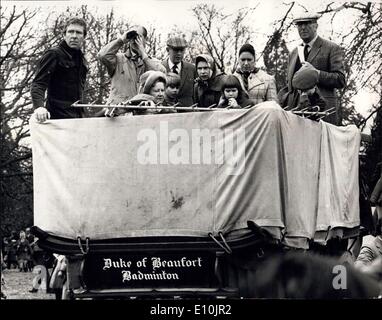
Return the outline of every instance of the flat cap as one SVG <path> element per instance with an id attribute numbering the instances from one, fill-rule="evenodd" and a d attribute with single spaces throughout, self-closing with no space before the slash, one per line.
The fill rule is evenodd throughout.
<path id="1" fill-rule="evenodd" d="M 301 67 L 294 75 L 292 80 L 292 84 L 293 88 L 301 90 L 307 90 L 312 88 L 318 83 L 319 79 L 319 74 L 317 70 L 313 68 L 307 67 Z"/>
<path id="2" fill-rule="evenodd" d="M 320 15 L 316 13 L 312 12 L 306 12 L 299 14 L 293 21 L 294 24 L 296 24 L 304 22 L 310 22 L 317 21 L 320 17 Z"/>
<path id="3" fill-rule="evenodd" d="M 184 37 L 180 36 L 170 36 L 167 41 L 166 45 L 172 48 L 185 48 L 188 46 L 187 42 Z"/>

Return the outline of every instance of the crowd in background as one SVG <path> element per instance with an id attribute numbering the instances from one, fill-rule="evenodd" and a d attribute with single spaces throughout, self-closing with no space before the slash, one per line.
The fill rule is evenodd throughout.
<path id="1" fill-rule="evenodd" d="M 4 236 L 1 245 L 1 298 L 5 300 L 6 296 L 3 290 L 5 286 L 4 270 L 18 269 L 21 272 L 32 272 L 35 266 L 43 266 L 46 268 L 50 268 L 53 266 L 54 260 L 53 254 L 40 248 L 37 242 L 38 238 L 31 233 L 30 228 L 26 228 L 25 230 L 17 231 L 13 230 L 9 236 Z M 32 288 L 31 292 L 37 292 L 37 288 Z"/>
<path id="2" fill-rule="evenodd" d="M 38 246 L 37 241 L 38 239 L 30 233 L 30 228 L 26 228 L 25 230 L 18 231 L 11 231 L 11 235 L 3 237 L 1 249 L 2 259 L 2 268 L 13 269 L 17 269 L 21 272 L 32 272 L 35 265 L 45 265 L 50 258 L 49 254 Z"/>

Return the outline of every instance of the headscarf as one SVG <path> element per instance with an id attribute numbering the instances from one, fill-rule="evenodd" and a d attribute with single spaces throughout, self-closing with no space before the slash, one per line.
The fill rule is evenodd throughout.
<path id="1" fill-rule="evenodd" d="M 214 77 L 216 73 L 216 68 L 215 63 L 213 59 L 210 55 L 206 54 L 201 54 L 196 57 L 195 63 L 196 67 L 200 61 L 203 61 L 207 63 L 210 68 L 212 72 L 210 79 Z"/>
<path id="2" fill-rule="evenodd" d="M 220 91 L 221 87 L 221 77 L 222 73 L 217 71 L 217 69 L 214 60 L 210 55 L 206 54 L 201 54 L 196 57 L 195 63 L 196 67 L 200 61 L 203 61 L 207 63 L 210 68 L 212 72 L 211 77 L 207 80 L 203 80 L 198 77 L 196 78 L 195 82 L 199 83 L 202 86 L 206 86 L 212 89 L 213 90 Z"/>
<path id="3" fill-rule="evenodd" d="M 164 81 L 162 82 L 166 83 L 166 78 L 165 74 L 159 71 L 155 71 L 151 70 L 146 72 L 141 75 L 140 80 L 140 86 L 139 93 L 149 94 L 151 89 L 155 83 L 159 80 Z"/>

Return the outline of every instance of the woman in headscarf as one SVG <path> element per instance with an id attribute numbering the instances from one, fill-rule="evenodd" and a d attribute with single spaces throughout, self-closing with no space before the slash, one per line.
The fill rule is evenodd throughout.
<path id="1" fill-rule="evenodd" d="M 140 77 L 140 81 L 139 94 L 133 97 L 130 101 L 130 105 L 147 106 L 152 106 L 150 107 L 160 106 L 156 109 L 137 110 L 134 114 L 155 114 L 159 113 L 174 112 L 171 110 L 166 110 L 159 107 L 164 105 L 165 98 L 166 76 L 165 74 L 159 71 L 147 71 Z"/>
<path id="2" fill-rule="evenodd" d="M 224 74 L 217 71 L 216 66 L 213 59 L 210 55 L 202 54 L 196 57 L 196 63 L 197 77 L 195 81 L 194 90 L 194 102 L 198 104 L 198 107 L 209 107 L 213 105 L 218 105 L 221 94 L 222 80 Z"/>

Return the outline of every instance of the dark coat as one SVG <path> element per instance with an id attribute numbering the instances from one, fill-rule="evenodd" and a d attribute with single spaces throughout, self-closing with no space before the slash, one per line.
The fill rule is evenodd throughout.
<path id="1" fill-rule="evenodd" d="M 20 260 L 31 260 L 32 251 L 29 241 L 25 239 L 24 241 L 19 240 L 17 244 L 17 259 Z"/>
<path id="2" fill-rule="evenodd" d="M 222 88 L 224 81 L 224 73 L 220 73 L 217 69 L 214 60 L 210 55 L 206 54 L 202 54 L 197 56 L 195 60 L 196 66 L 198 65 L 199 61 L 203 61 L 207 62 L 212 73 L 209 79 L 205 81 L 199 78 L 199 77 L 195 79 L 194 92 L 193 91 L 194 103 L 198 103 L 198 107 L 209 107 L 214 104 L 218 105 L 220 98 Z"/>
<path id="3" fill-rule="evenodd" d="M 33 105 L 36 108 L 44 106 L 44 96 L 47 89 L 47 98 L 46 107 L 51 115 L 51 119 L 78 118 L 83 116 L 83 112 L 82 108 L 74 108 L 69 105 L 79 100 L 83 100 L 83 93 L 85 85 L 86 77 L 88 70 L 87 63 L 81 51 L 70 48 L 63 40 L 58 46 L 46 51 L 39 62 L 36 74 L 31 86 L 31 93 Z"/>
<path id="4" fill-rule="evenodd" d="M 241 98 L 243 99 L 237 100 L 238 105 L 242 108 L 245 108 L 256 105 L 256 102 L 253 100 L 245 97 Z M 228 100 L 223 98 L 222 97 L 218 106 L 220 108 L 224 108 L 228 107 Z"/>
<path id="5" fill-rule="evenodd" d="M 221 73 L 211 77 L 208 81 L 203 81 L 198 78 L 195 80 L 196 82 L 194 86 L 194 99 L 195 103 L 198 103 L 198 107 L 208 107 L 214 104 L 218 104 L 220 99 L 223 82 L 223 78 L 224 74 Z"/>
<path id="6" fill-rule="evenodd" d="M 178 99 L 181 105 L 186 106 L 190 106 L 194 103 L 193 98 L 193 90 L 194 82 L 196 75 L 196 70 L 194 65 L 184 61 L 180 62 L 182 63 L 180 75 L 181 80 L 179 90 Z M 168 59 L 162 62 L 162 63 L 166 69 L 167 73 L 171 71 L 168 63 Z"/>

